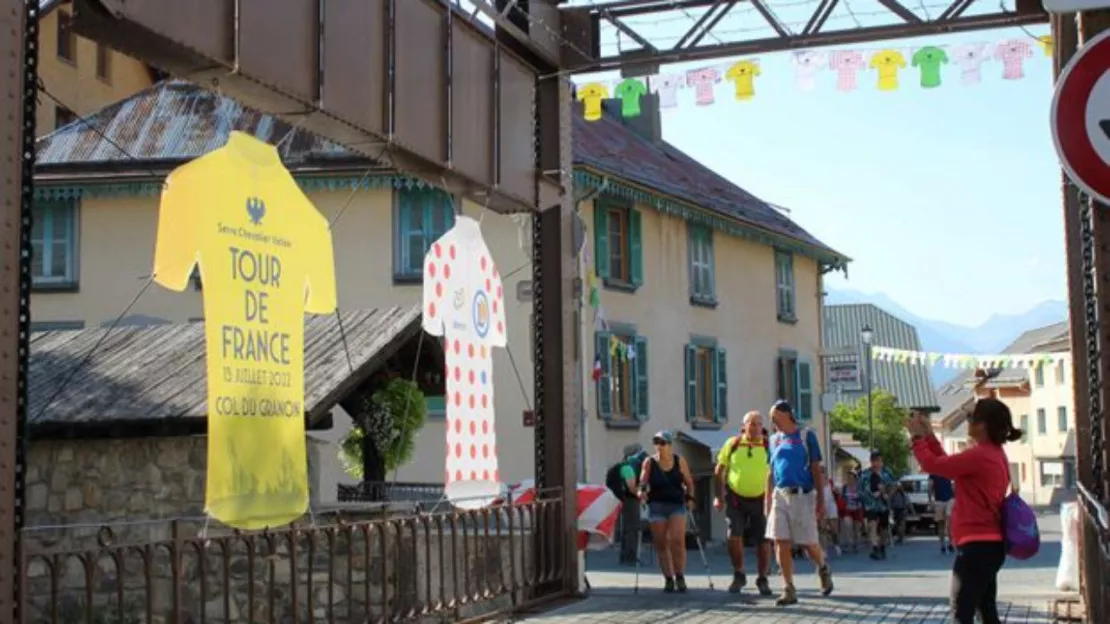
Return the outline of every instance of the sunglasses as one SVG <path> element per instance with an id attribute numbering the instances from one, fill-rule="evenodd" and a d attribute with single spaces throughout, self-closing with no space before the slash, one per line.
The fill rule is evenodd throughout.
<path id="1" fill-rule="evenodd" d="M 670 443 L 666 441 L 661 439 L 654 439 L 653 441 L 653 445 L 656 446 L 666 446 Z"/>

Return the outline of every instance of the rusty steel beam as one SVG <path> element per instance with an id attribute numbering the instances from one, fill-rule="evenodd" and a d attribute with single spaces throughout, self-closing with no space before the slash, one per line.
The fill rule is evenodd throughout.
<path id="1" fill-rule="evenodd" d="M 360 0 L 354 3 L 318 0 L 192 0 L 183 3 L 158 0 L 74 0 L 76 31 L 166 71 L 284 119 L 371 157 L 387 159 L 396 167 L 500 212 L 535 210 L 539 203 L 534 157 L 535 120 L 533 114 L 537 75 L 553 66 L 546 62 L 539 68 L 497 41 L 491 28 L 475 21 L 452 3 L 441 0 Z M 557 58 L 558 47 L 532 41 L 518 46 L 532 57 Z M 500 29 L 515 43 L 524 33 L 495 11 Z"/>
<path id="2" fill-rule="evenodd" d="M 775 36 L 703 45 L 685 45 L 659 51 L 656 46 L 624 51 L 606 56 L 601 54 L 598 24 L 608 17 L 672 13 L 677 10 L 709 7 L 708 16 L 721 0 L 689 0 L 681 2 L 623 0 L 606 4 L 563 8 L 563 12 L 578 24 L 592 20 L 593 28 L 578 28 L 566 34 L 569 42 L 586 52 L 583 58 L 575 58 L 569 69 L 577 73 L 611 70 L 626 65 L 649 65 L 715 59 L 724 57 L 760 54 L 808 48 L 869 42 L 1047 23 L 1048 16 L 1037 4 L 1019 0 L 1017 11 L 1006 11 L 995 7 L 993 12 L 965 17 L 964 12 L 977 1 L 990 4 L 991 0 L 954 0 L 942 15 L 932 18 L 919 16 L 896 0 L 879 0 L 896 23 L 863 27 L 850 26 L 827 31 L 821 31 L 837 4 L 836 0 L 823 0 L 816 6 L 801 33 L 792 33 L 780 24 L 773 14 L 774 4 L 763 0 L 748 0 L 776 32 Z M 639 37 L 651 43 L 650 37 Z M 709 32 L 703 28 L 702 37 Z"/>

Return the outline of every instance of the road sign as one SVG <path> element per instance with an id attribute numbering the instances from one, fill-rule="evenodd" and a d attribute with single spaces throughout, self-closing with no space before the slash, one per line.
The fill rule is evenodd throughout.
<path id="1" fill-rule="evenodd" d="M 1110 31 L 1105 31 L 1085 43 L 1060 74 L 1052 102 L 1050 119 L 1054 143 L 1061 165 L 1071 180 L 1085 192 L 1103 203 L 1110 204 Z"/>
<path id="2" fill-rule="evenodd" d="M 1073 13 L 1110 8 L 1110 0 L 1043 0 L 1043 4 L 1046 11 L 1050 13 Z"/>

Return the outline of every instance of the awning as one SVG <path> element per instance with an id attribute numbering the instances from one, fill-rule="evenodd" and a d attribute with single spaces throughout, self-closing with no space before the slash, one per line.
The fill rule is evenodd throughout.
<path id="1" fill-rule="evenodd" d="M 857 461 L 862 466 L 866 466 L 870 464 L 870 452 L 865 448 L 857 446 L 839 446 L 838 449 Z"/>
<path id="2" fill-rule="evenodd" d="M 678 438 L 686 442 L 695 444 L 704 447 L 710 452 L 711 456 L 715 458 L 728 440 L 738 433 L 733 430 L 694 430 L 683 430 L 678 432 Z"/>

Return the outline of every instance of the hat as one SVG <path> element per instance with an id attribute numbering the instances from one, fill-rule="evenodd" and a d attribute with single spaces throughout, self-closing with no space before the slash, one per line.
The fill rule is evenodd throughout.
<path id="1" fill-rule="evenodd" d="M 631 457 L 641 452 L 642 452 L 643 448 L 641 444 L 637 443 L 633 443 L 624 446 L 622 450 L 623 457 Z"/>
<path id="2" fill-rule="evenodd" d="M 794 414 L 792 407 L 786 400 L 780 399 L 773 404 L 771 410 L 773 411 L 777 410 L 785 413 L 789 415 L 793 418 Z"/>
<path id="3" fill-rule="evenodd" d="M 662 430 L 653 435 L 652 439 L 653 443 L 657 441 L 661 441 L 668 445 L 674 443 L 674 437 L 673 433 L 667 430 Z"/>

